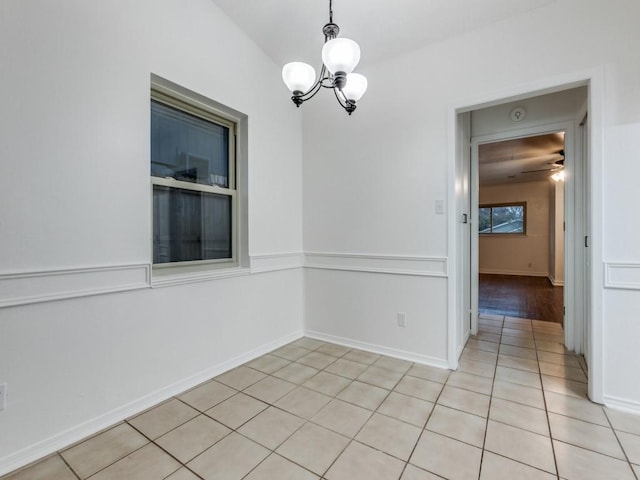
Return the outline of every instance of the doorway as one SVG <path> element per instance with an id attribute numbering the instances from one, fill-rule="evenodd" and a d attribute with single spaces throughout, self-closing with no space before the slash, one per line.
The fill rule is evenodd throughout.
<path id="1" fill-rule="evenodd" d="M 453 268 L 450 280 L 449 361 L 452 368 L 456 368 L 458 356 L 470 335 L 478 332 L 478 284 L 470 280 L 478 277 L 478 248 L 477 235 L 471 235 L 478 225 L 478 181 L 477 164 L 474 171 L 472 140 L 487 142 L 560 131 L 567 134 L 567 173 L 565 205 L 567 216 L 564 246 L 566 261 L 566 288 L 564 294 L 564 303 L 566 307 L 565 328 L 565 346 L 570 350 L 588 355 L 589 375 L 589 395 L 592 400 L 602 403 L 602 321 L 600 317 L 602 276 L 592 261 L 601 250 L 598 233 L 594 234 L 589 250 L 582 249 L 582 238 L 589 222 L 595 233 L 602 205 L 601 191 L 592 187 L 597 184 L 594 180 L 601 171 L 601 156 L 594 151 L 601 141 L 602 106 L 599 95 L 602 90 L 602 72 L 597 71 L 587 78 L 562 86 L 546 87 L 504 98 L 490 98 L 481 103 L 465 104 L 453 109 L 450 123 L 455 135 L 450 139 L 456 161 L 449 165 L 452 179 L 450 201 L 455 210 L 449 225 L 453 249 L 452 256 Z M 559 96 L 576 94 L 579 89 L 584 95 L 584 106 L 569 102 L 572 109 L 559 112 L 568 103 L 558 100 Z M 516 108 L 524 110 L 527 121 L 502 128 Z M 589 147 L 591 154 L 585 157 L 585 147 L 580 151 L 579 141 L 582 137 L 587 139 L 581 144 Z M 590 122 L 579 128 L 588 109 Z M 578 324 L 583 318 L 588 318 L 589 325 Z M 587 275 L 591 278 L 591 283 L 583 281 Z M 590 202 L 583 201 L 586 193 Z M 591 210 L 585 211 L 585 204 Z"/>
<path id="2" fill-rule="evenodd" d="M 564 193 L 565 131 L 559 131 L 483 143 L 472 138 L 474 170 L 478 171 L 478 208 L 477 217 L 479 280 L 478 313 L 547 321 L 563 325 L 564 289 Z"/>

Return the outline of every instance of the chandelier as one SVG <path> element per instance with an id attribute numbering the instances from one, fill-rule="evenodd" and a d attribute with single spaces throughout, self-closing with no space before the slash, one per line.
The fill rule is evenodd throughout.
<path id="1" fill-rule="evenodd" d="M 292 93 L 292 100 L 298 108 L 304 102 L 314 97 L 321 88 L 332 88 L 336 98 L 341 107 L 350 115 L 356 108 L 356 103 L 363 95 L 367 88 L 367 79 L 362 75 L 353 72 L 360 59 L 360 48 L 355 41 L 345 38 L 337 38 L 340 30 L 337 24 L 333 23 L 332 0 L 329 0 L 329 22 L 323 28 L 325 42 L 322 51 L 323 64 L 319 75 L 316 80 L 316 71 L 312 66 L 302 62 L 294 62 L 288 63 L 283 67 L 282 76 L 285 83 Z"/>

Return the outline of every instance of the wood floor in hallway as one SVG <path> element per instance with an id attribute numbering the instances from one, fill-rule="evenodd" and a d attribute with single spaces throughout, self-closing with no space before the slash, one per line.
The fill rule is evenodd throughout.
<path id="1" fill-rule="evenodd" d="M 479 274 L 479 312 L 481 313 L 548 321 L 563 324 L 563 287 L 554 287 L 547 277 L 536 277 L 488 274 Z"/>

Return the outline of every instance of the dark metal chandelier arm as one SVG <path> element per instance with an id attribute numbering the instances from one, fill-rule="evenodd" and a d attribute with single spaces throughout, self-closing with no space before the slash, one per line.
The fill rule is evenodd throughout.
<path id="1" fill-rule="evenodd" d="M 351 101 L 352 100 L 347 99 L 343 92 L 337 88 L 334 88 L 334 93 L 337 100 L 341 107 L 350 115 L 355 111 L 356 107 L 355 102 Z M 342 101 L 341 96 L 344 100 L 344 102 Z"/>
<path id="2" fill-rule="evenodd" d="M 307 92 L 296 94 L 294 94 L 291 98 L 294 103 L 299 107 L 302 103 L 314 97 L 318 92 L 322 88 L 334 88 L 332 75 L 328 73 L 325 65 L 323 65 L 320 71 L 320 74 L 318 78 L 311 88 Z"/>
<path id="3" fill-rule="evenodd" d="M 298 95 L 298 98 L 303 102 L 308 100 L 314 97 L 320 90 L 322 86 L 322 84 L 321 80 L 318 80 L 308 91 L 302 94 Z"/>
<path id="4" fill-rule="evenodd" d="M 340 105 L 344 108 L 345 108 L 345 102 L 344 104 L 338 93 L 339 91 L 342 96 L 344 99 L 344 95 L 340 89 L 334 88 L 334 93 L 337 100 Z"/>

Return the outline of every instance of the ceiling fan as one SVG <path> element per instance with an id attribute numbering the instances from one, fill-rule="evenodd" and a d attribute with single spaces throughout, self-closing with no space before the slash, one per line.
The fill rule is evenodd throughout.
<path id="1" fill-rule="evenodd" d="M 565 152 L 563 148 L 555 153 L 555 155 L 559 155 L 562 157 L 554 162 L 547 162 L 547 165 L 551 165 L 551 167 L 547 168 L 532 170 L 522 171 L 521 174 L 525 174 L 542 172 L 559 170 L 564 168 Z"/>

